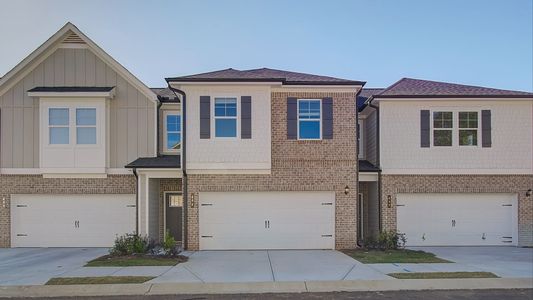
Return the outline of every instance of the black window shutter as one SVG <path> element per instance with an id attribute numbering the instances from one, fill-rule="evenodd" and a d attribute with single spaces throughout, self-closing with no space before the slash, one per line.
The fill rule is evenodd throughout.
<path id="1" fill-rule="evenodd" d="M 430 111 L 428 110 L 421 110 L 420 113 L 420 118 L 421 138 L 421 147 L 425 148 L 430 147 Z"/>
<path id="2" fill-rule="evenodd" d="M 491 110 L 482 110 L 481 113 L 481 117 L 482 137 L 482 147 L 490 147 L 492 146 L 491 127 Z"/>
<path id="3" fill-rule="evenodd" d="M 241 138 L 244 139 L 251 139 L 252 135 L 251 128 L 252 124 L 251 123 L 251 96 L 242 96 L 241 99 Z"/>
<path id="4" fill-rule="evenodd" d="M 290 97 L 288 98 L 287 99 L 287 139 L 297 139 L 297 98 Z"/>
<path id="5" fill-rule="evenodd" d="M 210 124 L 211 116 L 210 111 L 211 107 L 210 102 L 210 96 L 200 96 L 200 139 L 210 139 Z"/>
<path id="6" fill-rule="evenodd" d="M 325 139 L 333 139 L 333 102 L 332 98 L 325 98 L 323 99 L 322 100 L 322 138 Z"/>

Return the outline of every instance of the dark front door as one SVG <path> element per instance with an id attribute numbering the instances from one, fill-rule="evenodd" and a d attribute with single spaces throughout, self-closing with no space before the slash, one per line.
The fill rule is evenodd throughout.
<path id="1" fill-rule="evenodd" d="M 182 229 L 183 197 L 181 194 L 173 193 L 167 193 L 165 198 L 166 212 L 166 228 L 174 238 L 177 241 L 182 241 Z"/>

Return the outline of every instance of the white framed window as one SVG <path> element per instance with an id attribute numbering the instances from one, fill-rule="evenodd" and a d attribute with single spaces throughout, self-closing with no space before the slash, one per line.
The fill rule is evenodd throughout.
<path id="1" fill-rule="evenodd" d="M 50 108 L 48 111 L 49 142 L 50 145 L 68 145 L 70 142 L 70 133 L 69 108 Z"/>
<path id="2" fill-rule="evenodd" d="M 177 111 L 164 111 L 164 150 L 167 152 L 176 152 L 180 151 L 181 147 L 181 114 Z"/>
<path id="3" fill-rule="evenodd" d="M 358 157 L 361 159 L 365 157 L 364 148 L 364 121 L 360 119 L 358 121 L 357 131 L 358 145 Z"/>
<path id="4" fill-rule="evenodd" d="M 96 108 L 76 108 L 76 143 L 79 145 L 95 145 L 97 142 L 96 134 L 97 136 L 96 123 Z"/>
<path id="5" fill-rule="evenodd" d="M 453 112 L 449 111 L 433 111 L 433 146 L 439 147 L 448 146 L 452 146 L 453 136 Z"/>
<path id="6" fill-rule="evenodd" d="M 298 99 L 297 103 L 298 105 L 298 140 L 320 140 L 322 137 L 322 123 L 321 99 Z"/>
<path id="7" fill-rule="evenodd" d="M 215 97 L 214 102 L 214 130 L 216 138 L 236 138 L 238 135 L 238 126 L 237 97 Z"/>
<path id="8" fill-rule="evenodd" d="M 478 144 L 479 115 L 478 111 L 463 111 L 458 113 L 458 118 L 459 122 L 458 129 L 459 146 L 477 146 Z"/>

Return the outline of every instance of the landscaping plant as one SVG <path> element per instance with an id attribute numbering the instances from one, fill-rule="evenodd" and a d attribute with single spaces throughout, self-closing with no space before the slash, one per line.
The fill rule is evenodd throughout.
<path id="1" fill-rule="evenodd" d="M 379 233 L 377 237 L 370 237 L 365 239 L 364 244 L 365 248 L 369 249 L 390 250 L 404 249 L 407 240 L 405 234 L 391 230 L 389 231 L 383 231 Z"/>

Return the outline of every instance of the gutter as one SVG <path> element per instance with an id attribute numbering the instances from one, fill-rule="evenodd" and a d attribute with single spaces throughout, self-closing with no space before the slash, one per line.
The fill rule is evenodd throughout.
<path id="1" fill-rule="evenodd" d="M 188 224 L 187 220 L 188 216 L 188 178 L 186 166 L 186 145 L 187 147 L 186 139 L 187 135 L 186 126 L 186 93 L 179 89 L 173 88 L 167 80 L 168 87 L 178 98 L 178 94 L 181 95 L 181 116 L 182 120 L 181 155 L 181 167 L 183 175 L 182 178 L 182 191 L 184 207 L 184 219 L 183 224 L 184 228 L 183 243 L 183 248 L 186 249 L 188 248 Z"/>
<path id="2" fill-rule="evenodd" d="M 367 105 L 372 108 L 376 111 L 376 150 L 376 157 L 377 167 L 379 168 L 378 175 L 378 228 L 379 232 L 382 232 L 382 194 L 381 196 L 382 188 L 382 178 L 380 160 L 380 113 L 379 106 L 372 104 L 373 96 L 371 96 L 367 101 Z"/>

